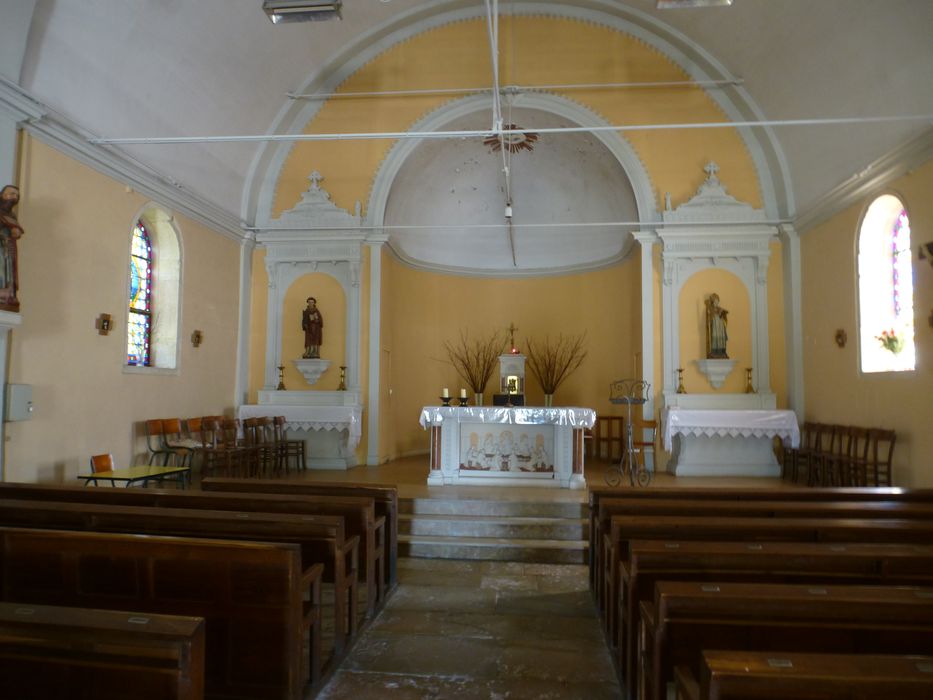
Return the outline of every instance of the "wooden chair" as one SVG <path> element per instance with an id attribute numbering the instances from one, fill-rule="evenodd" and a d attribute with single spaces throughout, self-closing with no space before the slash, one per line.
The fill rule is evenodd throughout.
<path id="1" fill-rule="evenodd" d="M 189 437 L 184 434 L 181 421 L 178 417 L 169 419 L 162 419 L 162 438 L 164 449 L 171 452 L 180 462 L 182 466 L 191 466 L 192 456 L 195 450 L 201 446 L 201 441 Z"/>
<path id="2" fill-rule="evenodd" d="M 95 455 L 90 457 L 91 474 L 97 474 L 103 472 L 109 472 L 115 470 L 115 464 L 111 453 Z M 98 486 L 97 479 L 90 479 L 85 482 L 85 486 L 93 481 L 94 485 Z M 115 484 L 111 479 L 111 485 Z"/>
<path id="3" fill-rule="evenodd" d="M 866 469 L 868 474 L 870 486 L 890 486 L 892 482 L 892 468 L 893 452 L 896 440 L 896 434 L 894 430 L 874 429 L 869 429 L 869 440 L 870 444 Z"/>
<path id="4" fill-rule="evenodd" d="M 648 469 L 648 465 L 646 459 L 646 452 L 652 453 L 652 466 L 651 471 L 654 471 L 659 422 L 656 420 L 641 420 L 635 419 L 633 429 L 633 447 L 641 462 L 643 468 Z M 644 439 L 647 431 L 650 435 L 650 440 Z"/>
<path id="5" fill-rule="evenodd" d="M 868 429 L 859 427 L 850 427 L 850 437 L 848 458 L 846 467 L 849 475 L 847 485 L 858 487 L 867 487 L 867 465 L 870 442 Z"/>
<path id="6" fill-rule="evenodd" d="M 806 482 L 808 486 L 820 486 L 823 480 L 822 471 L 824 450 L 828 449 L 832 436 L 832 426 L 819 423 L 809 423 L 808 442 L 806 449 L 806 459 L 800 463 L 806 468 Z"/>
<path id="7" fill-rule="evenodd" d="M 286 420 L 284 416 L 277 416 L 273 418 L 274 441 L 279 451 L 281 468 L 287 473 L 289 468 L 290 459 L 295 459 L 296 471 L 304 471 L 306 467 L 305 441 L 301 440 L 288 440 L 285 434 L 285 428 Z"/>
<path id="8" fill-rule="evenodd" d="M 160 419 L 154 419 L 145 421 L 147 444 L 149 455 L 148 463 L 151 465 L 161 459 L 161 465 L 166 467 L 175 454 L 165 446 L 163 421 Z"/>
<path id="9" fill-rule="evenodd" d="M 248 476 L 262 476 L 279 471 L 282 457 L 280 448 L 275 442 L 271 429 L 272 423 L 270 417 L 253 417 L 245 420 L 243 424 L 245 445 L 255 451 L 250 462 L 250 472 Z"/>

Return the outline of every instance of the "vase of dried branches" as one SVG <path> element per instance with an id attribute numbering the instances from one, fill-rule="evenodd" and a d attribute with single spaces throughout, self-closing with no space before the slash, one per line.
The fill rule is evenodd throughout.
<path id="1" fill-rule="evenodd" d="M 578 368 L 588 354 L 584 347 L 585 333 L 578 336 L 567 336 L 559 335 L 555 341 L 548 336 L 542 341 L 534 341 L 529 338 L 526 342 L 527 367 L 537 380 L 545 394 L 545 406 L 550 407 L 553 403 L 553 396 L 559 386 Z"/>
<path id="2" fill-rule="evenodd" d="M 459 343 L 445 341 L 444 345 L 450 362 L 454 367 L 459 375 L 475 394 L 475 405 L 481 406 L 485 388 L 494 371 L 500 355 L 503 351 L 506 343 L 506 336 L 500 332 L 494 332 L 486 338 L 471 339 L 467 333 L 461 332 Z"/>

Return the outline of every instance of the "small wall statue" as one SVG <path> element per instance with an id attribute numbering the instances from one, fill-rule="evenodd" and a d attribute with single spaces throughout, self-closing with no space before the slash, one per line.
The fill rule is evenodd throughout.
<path id="1" fill-rule="evenodd" d="M 18 284 L 18 267 L 17 242 L 24 232 L 18 221 L 13 209 L 19 202 L 20 196 L 19 189 L 12 185 L 6 185 L 0 192 L 0 309 L 15 312 L 19 312 L 20 304 L 17 296 Z"/>
<path id="2" fill-rule="evenodd" d="M 727 322 L 728 311 L 720 306 L 720 300 L 718 294 L 714 293 L 705 301 L 706 309 L 707 343 L 706 342 L 707 359 L 728 359 L 726 348 L 728 338 L 727 331 L 728 320 Z"/>
<path id="3" fill-rule="evenodd" d="M 306 299 L 307 305 L 302 314 L 302 328 L 304 332 L 304 341 L 305 351 L 303 355 L 303 359 L 320 359 L 320 348 L 322 341 L 323 317 L 316 305 L 316 300 L 313 296 Z"/>

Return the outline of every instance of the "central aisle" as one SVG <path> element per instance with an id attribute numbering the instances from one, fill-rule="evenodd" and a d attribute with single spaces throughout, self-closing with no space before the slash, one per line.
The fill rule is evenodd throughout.
<path id="1" fill-rule="evenodd" d="M 399 586 L 378 618 L 371 624 L 319 697 L 331 700 L 458 698 L 471 699 L 570 699 L 593 700 L 622 698 L 589 591 L 587 566 L 403 558 L 399 560 Z"/>

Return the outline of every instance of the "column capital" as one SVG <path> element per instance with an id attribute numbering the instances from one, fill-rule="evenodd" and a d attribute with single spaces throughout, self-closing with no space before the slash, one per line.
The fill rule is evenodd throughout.
<path id="1" fill-rule="evenodd" d="M 656 231 L 652 230 L 642 230 L 638 231 L 633 231 L 632 234 L 633 238 L 643 246 L 649 246 L 660 241 L 660 238 Z"/>

